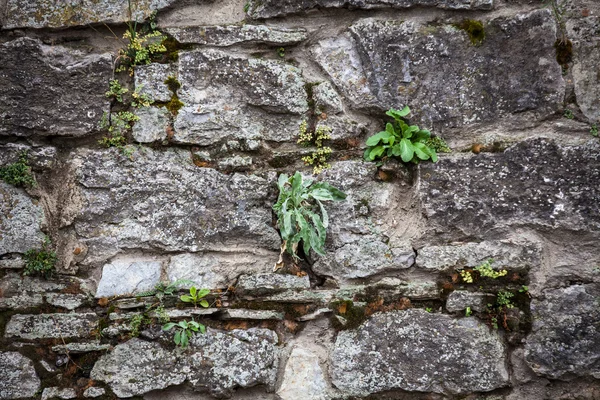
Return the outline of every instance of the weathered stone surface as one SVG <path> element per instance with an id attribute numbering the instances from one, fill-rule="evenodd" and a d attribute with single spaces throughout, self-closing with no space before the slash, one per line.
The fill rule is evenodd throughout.
<path id="1" fill-rule="evenodd" d="M 597 200 L 600 195 L 600 143 L 593 141 L 581 146 L 562 146 L 546 139 L 536 139 L 520 143 L 501 153 L 476 155 L 470 158 L 452 159 L 443 159 L 434 164 L 421 164 L 419 168 L 421 201 L 430 223 L 445 232 L 457 231 L 464 235 L 482 236 L 488 231 L 511 225 L 515 226 L 522 225 L 596 231 L 600 228 L 600 205 Z M 581 173 L 581 166 L 585 166 L 587 173 Z"/>
<path id="2" fill-rule="evenodd" d="M 600 17 L 596 16 L 591 16 L 586 18 L 570 20 L 567 26 L 570 38 L 574 39 L 572 75 L 573 75 L 574 88 L 577 99 L 577 103 L 582 112 L 591 121 L 596 122 L 600 121 L 600 103 L 597 101 L 600 96 L 600 78 L 597 73 L 597 66 L 600 61 L 600 49 L 597 44 L 600 39 Z"/>
<path id="3" fill-rule="evenodd" d="M 200 50 L 180 53 L 179 64 L 179 76 L 182 86 L 179 92 L 179 98 L 185 104 L 176 116 L 174 142 L 207 145 L 233 139 L 281 141 L 290 141 L 298 132 L 298 128 L 302 120 L 302 114 L 308 110 L 305 88 L 299 69 L 279 61 L 243 58 L 216 50 Z"/>
<path id="4" fill-rule="evenodd" d="M 426 126 L 440 125 L 453 126 L 497 120 L 506 114 L 517 113 L 533 110 L 540 116 L 552 114 L 561 107 L 565 85 L 555 55 L 556 25 L 549 10 L 542 10 L 507 18 L 494 19 L 484 25 L 486 36 L 481 46 L 473 46 L 466 32 L 452 25 L 420 25 L 415 21 L 400 22 L 396 21 L 362 20 L 351 26 L 348 34 L 322 41 L 314 48 L 314 58 L 331 77 L 333 81 L 357 108 L 374 108 L 383 111 L 391 107 L 398 108 L 410 105 L 413 116 Z M 516 64 L 519 68 L 509 68 Z M 532 42 L 538 45 L 531 47 Z"/>
<path id="5" fill-rule="evenodd" d="M 436 7 L 444 9 L 467 10 L 490 10 L 493 6 L 493 0 L 382 0 L 307 0 L 303 1 L 259 0 L 250 0 L 247 14 L 252 18 L 268 18 L 287 15 L 295 13 L 304 12 L 317 8 L 347 8 L 368 9 L 391 8 L 407 8 L 419 6 L 425 6 Z"/>
<path id="6" fill-rule="evenodd" d="M 261 43 L 284 46 L 297 44 L 307 39 L 307 34 L 305 29 L 286 29 L 270 27 L 263 25 L 255 25 L 245 24 L 243 25 L 177 27 L 165 28 L 163 31 L 174 37 L 179 43 L 186 43 L 207 45 L 223 47 L 243 43 Z"/>
<path id="7" fill-rule="evenodd" d="M 596 284 L 570 286 L 565 288 L 545 291 L 542 299 L 533 298 L 531 305 L 533 324 L 532 333 L 526 338 L 525 353 L 526 361 L 536 374 L 555 379 L 568 379 L 578 376 L 590 376 L 600 379 L 600 318 L 600 308 L 598 302 L 600 298 L 600 287 Z"/>
<path id="8" fill-rule="evenodd" d="M 44 239 L 41 229 L 45 224 L 45 217 L 44 212 L 40 204 L 27 195 L 24 190 L 0 181 L 0 254 L 13 253 L 24 253 L 31 249 L 40 249 Z"/>
<path id="9" fill-rule="evenodd" d="M 149 96 L 155 101 L 162 102 L 166 102 L 170 100 L 173 94 L 165 82 L 169 77 L 176 77 L 177 71 L 173 65 L 167 64 L 152 63 L 150 64 L 135 67 L 135 87 L 138 92 Z"/>
<path id="10" fill-rule="evenodd" d="M 284 320 L 284 313 L 275 311 L 267 310 L 258 310 L 236 309 L 226 309 L 220 314 L 220 318 L 225 320 L 236 319 L 261 320 Z"/>
<path id="11" fill-rule="evenodd" d="M 104 95 L 107 89 L 107 85 L 112 76 L 112 62 L 109 54 L 98 55 L 90 54 L 60 46 L 48 46 L 35 39 L 27 38 L 20 38 L 0 45 L 0 57 L 3 61 L 0 67 L 0 135 L 30 136 L 35 135 L 82 136 L 96 131 L 98 123 L 104 111 L 108 111 L 109 101 Z M 20 68 L 13 67 L 20 64 Z"/>
<path id="12" fill-rule="evenodd" d="M 313 269 L 316 273 L 338 279 L 348 279 L 363 278 L 380 273 L 396 271 L 413 266 L 415 256 L 412 246 L 405 240 L 397 236 L 395 229 L 387 224 L 394 220 L 388 217 L 398 194 L 393 183 L 377 182 L 372 179 L 378 169 L 375 165 L 354 161 L 345 161 L 334 164 L 332 169 L 325 171 L 322 175 L 324 179 L 347 194 L 346 200 L 342 202 L 328 202 L 326 206 L 330 217 L 330 224 L 328 228 L 328 240 L 332 242 L 326 246 L 327 255 L 316 259 Z"/>
<path id="13" fill-rule="evenodd" d="M 423 310 L 411 309 L 410 310 L 376 314 L 355 330 L 340 332 L 330 356 L 330 371 L 333 384 L 345 393 L 351 395 L 362 396 L 387 390 L 399 389 L 415 391 L 455 394 L 493 390 L 508 385 L 508 372 L 505 366 L 505 349 L 498 335 L 474 318 L 455 319 L 447 315 L 427 313 Z"/>
<path id="14" fill-rule="evenodd" d="M 93 342 L 83 343 L 69 343 L 65 345 L 58 345 L 52 347 L 52 351 L 61 354 L 78 354 L 90 352 L 95 351 L 104 351 L 110 349 L 111 345 L 109 344 L 102 344 L 98 341 Z"/>
<path id="15" fill-rule="evenodd" d="M 145 107 L 135 111 L 135 115 L 140 118 L 134 125 L 132 129 L 132 136 L 135 141 L 141 143 L 149 143 L 163 140 L 167 138 L 167 128 L 170 122 L 169 118 L 170 112 L 164 108 L 150 107 Z"/>
<path id="16" fill-rule="evenodd" d="M 42 294 L 37 292 L 30 287 L 19 274 L 10 272 L 0 280 L 0 310 L 13 309 L 17 310 L 37 307 L 44 303 Z"/>
<path id="17" fill-rule="evenodd" d="M 234 284 L 238 276 L 245 273 L 259 273 L 270 270 L 277 258 L 276 254 L 266 253 L 261 258 L 258 253 L 223 254 L 206 252 L 208 253 L 183 254 L 171 257 L 171 260 L 166 269 L 167 276 L 170 281 L 175 281 L 179 279 L 186 279 L 195 282 L 197 287 L 210 288 L 226 288 Z"/>
<path id="18" fill-rule="evenodd" d="M 57 155 L 57 150 L 55 147 L 45 146 L 34 147 L 19 143 L 7 143 L 0 146 L 0 165 L 5 165 L 17 162 L 20 154 L 24 152 L 27 153 L 27 161 L 31 168 L 38 169 L 50 168 L 55 164 Z"/>
<path id="19" fill-rule="evenodd" d="M 186 377 L 185 360 L 181 360 L 174 354 L 164 349 L 157 343 L 146 342 L 139 339 L 132 339 L 124 343 L 117 345 L 112 352 L 101 357 L 96 363 L 90 375 L 92 379 L 107 383 L 115 394 L 120 397 L 129 397 L 143 394 L 152 390 L 165 388 L 169 386 L 183 383 Z"/>
<path id="20" fill-rule="evenodd" d="M 299 277 L 295 275 L 267 273 L 262 274 L 248 275 L 240 276 L 236 286 L 236 294 L 244 296 L 245 295 L 262 295 L 275 293 L 287 290 L 306 290 L 310 289 L 310 282 L 308 276 Z"/>
<path id="21" fill-rule="evenodd" d="M 282 400 L 302 400 L 306 399 L 317 400 L 325 400 L 329 398 L 327 394 L 327 384 L 324 377 L 324 374 L 319 364 L 318 356 L 309 350 L 299 347 L 295 347 L 292 351 L 290 356 L 286 364 L 283 378 L 283 382 L 277 393 Z"/>
<path id="22" fill-rule="evenodd" d="M 94 313 L 67 314 L 59 313 L 57 314 L 39 314 L 35 315 L 19 314 L 13 315 L 6 326 L 5 337 L 10 338 L 14 337 L 22 339 L 30 339 L 61 338 L 65 339 L 72 338 L 86 338 L 90 336 L 93 330 L 97 328 L 98 316 Z"/>
<path id="23" fill-rule="evenodd" d="M 48 387 L 44 389 L 42 393 L 41 400 L 48 400 L 57 398 L 62 399 L 76 399 L 77 395 L 75 389 L 71 388 Z"/>
<path id="24" fill-rule="evenodd" d="M 37 376 L 34 367 L 33 362 L 29 359 L 16 352 L 0 352 L 0 375 L 3 379 L 0 379 L 0 399 L 14 399 L 33 398 L 40 386 L 40 380 Z"/>
<path id="25" fill-rule="evenodd" d="M 142 259 L 126 257 L 115 259 L 109 264 L 104 265 L 102 272 L 102 277 L 99 283 L 95 296 L 97 298 L 124 295 L 132 295 L 153 289 L 155 285 L 160 282 L 162 267 L 162 263 L 154 259 Z"/>
<path id="26" fill-rule="evenodd" d="M 49 293 L 45 295 L 46 302 L 54 306 L 64 308 L 68 310 L 73 310 L 80 307 L 85 304 L 88 299 L 87 295 L 81 294 L 73 294 L 53 293 Z"/>
<path id="27" fill-rule="evenodd" d="M 447 311 L 452 312 L 462 312 L 469 306 L 473 311 L 482 312 L 486 309 L 488 303 L 494 303 L 494 296 L 486 293 L 464 291 L 460 290 L 456 290 L 449 294 L 446 304 Z"/>
<path id="28" fill-rule="evenodd" d="M 271 224 L 271 201 L 263 195 L 269 184 L 265 179 L 250 175 L 225 175 L 209 168 L 198 168 L 192 162 L 190 152 L 180 149 L 170 149 L 162 152 L 147 148 L 134 154 L 133 161 L 121 156 L 116 150 L 81 150 L 73 158 L 84 206 L 75 222 L 75 229 L 89 247 L 87 257 L 98 264 L 125 248 L 152 249 L 171 251 L 201 251 L 213 249 L 227 254 L 236 253 L 254 255 L 257 265 L 269 250 L 277 251 L 281 239 Z"/>
<path id="29" fill-rule="evenodd" d="M 330 82 L 324 81 L 312 87 L 312 94 L 316 111 L 317 113 L 338 114 L 343 111 L 343 104 L 339 95 Z"/>
<path id="30" fill-rule="evenodd" d="M 416 262 L 417 267 L 441 271 L 448 271 L 458 268 L 475 267 L 488 260 L 493 259 L 492 268 L 497 269 L 510 269 L 511 271 L 528 270 L 533 267 L 539 267 L 541 263 L 541 247 L 534 244 L 520 245 L 509 242 L 485 241 L 477 243 L 462 243 L 445 246 L 428 246 L 418 250 Z"/>
<path id="31" fill-rule="evenodd" d="M 83 396 L 86 398 L 92 398 L 99 397 L 105 394 L 105 392 L 106 392 L 104 388 L 94 387 L 89 387 L 83 392 Z"/>
<path id="32" fill-rule="evenodd" d="M 3 25 L 3 29 L 24 28 L 57 28 L 102 23 L 107 24 L 122 23 L 133 20 L 141 21 L 150 16 L 151 12 L 174 4 L 176 0 L 138 0 L 134 5 L 131 17 L 129 14 L 128 3 L 120 0 L 104 0 L 100 1 L 86 0 L 77 0 L 65 2 L 60 1 L 44 0 L 32 2 L 28 0 L 7 0 L 7 16 Z"/>
<path id="33" fill-rule="evenodd" d="M 253 328 L 246 330 L 234 330 L 230 332 L 221 332 L 208 328 L 205 335 L 196 335 L 190 342 L 190 349 L 195 352 L 188 358 L 191 370 L 188 376 L 188 380 L 194 388 L 207 388 L 213 395 L 222 396 L 230 395 L 235 388 L 246 388 L 261 384 L 273 389 L 276 381 L 279 357 L 279 350 L 276 345 L 278 341 L 277 335 L 273 330 Z"/>

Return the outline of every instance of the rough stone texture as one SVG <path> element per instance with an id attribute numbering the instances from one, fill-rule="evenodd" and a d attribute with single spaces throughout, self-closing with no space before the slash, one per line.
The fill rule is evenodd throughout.
<path id="1" fill-rule="evenodd" d="M 162 262 L 151 259 L 147 260 L 126 257 L 113 260 L 110 264 L 103 265 L 102 276 L 95 295 L 96 298 L 124 295 L 133 295 L 153 289 L 155 285 L 160 282 L 162 266 Z"/>
<path id="2" fill-rule="evenodd" d="M 43 209 L 39 203 L 27 195 L 24 190 L 0 181 L 0 254 L 15 253 L 24 253 L 31 249 L 40 249 L 44 239 L 44 235 L 40 229 L 45 226 L 45 217 Z"/>
<path id="3" fill-rule="evenodd" d="M 317 258 L 312 270 L 321 275 L 330 276 L 336 279 L 351 279 L 362 278 L 385 272 L 393 272 L 413 266 L 415 256 L 412 245 L 396 235 L 396 231 L 389 224 L 392 219 L 389 214 L 398 195 L 393 184 L 373 181 L 371 177 L 376 174 L 377 169 L 375 165 L 354 161 L 338 162 L 329 170 L 322 174 L 322 178 L 347 194 L 346 200 L 342 202 L 327 202 L 326 207 L 330 217 L 330 224 L 328 228 L 327 256 Z"/>
<path id="4" fill-rule="evenodd" d="M 175 3 L 176 0 L 139 0 L 134 3 L 133 16 L 129 16 L 128 3 L 120 0 L 104 0 L 100 1 L 88 0 L 76 0 L 67 2 L 48 0 L 31 1 L 27 0 L 8 0 L 6 18 L 3 25 L 3 29 L 24 28 L 59 28 L 101 23 L 108 24 L 122 23 L 132 20 L 141 21 L 149 16 L 153 10 L 164 8 Z"/>
<path id="5" fill-rule="evenodd" d="M 135 67 L 135 89 L 141 94 L 149 95 L 154 101 L 162 102 L 166 102 L 170 100 L 173 94 L 165 82 L 170 77 L 176 78 L 177 70 L 172 64 L 165 64 L 151 63 L 153 64 L 144 65 Z"/>
<path id="6" fill-rule="evenodd" d="M 112 75 L 112 64 L 110 55 L 85 54 L 79 51 L 60 46 L 50 46 L 42 44 L 39 40 L 28 38 L 20 38 L 0 45 L 0 57 L 3 61 L 0 67 L 0 135 L 23 136 L 40 135 L 81 136 L 94 132 L 103 113 L 109 109 L 109 101 L 104 95 Z M 13 67 L 20 64 L 20 68 Z"/>
<path id="7" fill-rule="evenodd" d="M 253 328 L 246 330 L 234 330 L 230 332 L 221 332 L 208 328 L 206 334 L 194 336 L 190 343 L 191 350 L 195 351 L 188 359 L 190 363 L 191 370 L 188 376 L 189 381 L 195 389 L 206 388 L 214 395 L 219 396 L 231 395 L 232 391 L 237 388 L 246 388 L 258 385 L 264 385 L 273 390 L 276 380 L 279 357 L 279 351 L 276 345 L 278 341 L 277 334 L 273 331 L 266 329 Z"/>
<path id="8" fill-rule="evenodd" d="M 496 269 L 525 270 L 541 266 L 541 247 L 534 244 L 520 245 L 509 242 L 484 241 L 477 243 L 465 243 L 455 244 L 448 246 L 430 246 L 419 249 L 416 261 L 416 265 L 421 268 L 431 269 L 438 271 L 449 271 L 457 268 L 470 267 L 475 267 L 490 259 L 493 259 L 492 268 Z"/>
<path id="9" fill-rule="evenodd" d="M 132 136 L 135 141 L 141 143 L 149 143 L 167 139 L 167 128 L 169 125 L 169 118 L 170 112 L 164 108 L 150 107 L 135 110 L 135 115 L 140 118 L 134 125 L 132 129 Z"/>
<path id="10" fill-rule="evenodd" d="M 485 293 L 473 292 L 458 290 L 456 290 L 449 294 L 446 304 L 447 311 L 452 312 L 463 312 L 468 306 L 474 311 L 481 312 L 485 311 L 488 303 L 494 303 L 496 296 Z"/>
<path id="11" fill-rule="evenodd" d="M 246 275 L 240 276 L 236 286 L 236 294 L 244 296 L 245 295 L 262 295 L 280 292 L 287 290 L 306 290 L 310 289 L 310 282 L 308 276 L 299 277 L 294 275 L 288 275 L 269 273 L 264 274 Z"/>
<path id="12" fill-rule="evenodd" d="M 81 294 L 73 294 L 53 293 L 49 293 L 45 296 L 46 302 L 54 306 L 64 308 L 68 310 L 73 310 L 80 307 L 86 303 L 88 296 Z"/>
<path id="13" fill-rule="evenodd" d="M 77 395 L 75 389 L 69 388 L 50 387 L 44 389 L 42 393 L 41 400 L 48 400 L 56 398 L 63 399 L 76 399 Z"/>
<path id="14" fill-rule="evenodd" d="M 275 311 L 265 310 L 257 310 L 235 309 L 229 309 L 227 310 L 223 310 L 219 318 L 227 320 L 233 319 L 254 320 L 284 320 L 284 313 Z"/>
<path id="15" fill-rule="evenodd" d="M 143 394 L 156 389 L 163 389 L 169 386 L 181 384 L 187 379 L 195 389 L 206 388 L 214 395 L 221 396 L 230 395 L 236 387 L 246 388 L 261 384 L 272 388 L 275 384 L 279 357 L 279 351 L 276 346 L 278 340 L 275 332 L 265 329 L 252 328 L 248 330 L 235 330 L 228 332 L 221 332 L 208 328 L 206 334 L 195 335 L 190 342 L 189 351 L 185 353 L 168 352 L 157 343 L 151 343 L 136 339 L 117 345 L 112 352 L 102 357 L 95 365 L 90 378 L 107 383 L 115 394 L 120 397 L 127 397 Z"/>
<path id="16" fill-rule="evenodd" d="M 525 346 L 525 353 L 526 361 L 536 374 L 555 379 L 568 379 L 578 376 L 590 376 L 600 379 L 600 318 L 600 308 L 598 302 L 600 298 L 600 287 L 596 284 L 570 286 L 565 288 L 545 291 L 543 299 L 533 299 L 531 306 L 533 318 L 533 324 L 532 333 L 528 336 Z"/>
<path id="17" fill-rule="evenodd" d="M 540 115 L 550 115 L 561 107 L 565 87 L 560 68 L 555 59 L 555 23 L 549 10 L 543 10 L 508 18 L 497 18 L 485 24 L 486 38 L 481 46 L 473 46 L 466 32 L 451 25 L 420 25 L 414 21 L 400 22 L 396 21 L 362 20 L 351 26 L 348 34 L 321 41 L 314 51 L 314 58 L 331 77 L 333 81 L 358 108 L 375 108 L 381 111 L 410 105 L 413 117 L 430 127 L 434 125 L 454 126 L 496 120 L 507 114 L 533 110 Z M 518 68 L 506 68 L 510 65 L 518 65 Z M 529 45 L 536 42 L 535 49 Z"/>
<path id="18" fill-rule="evenodd" d="M 595 140 L 581 146 L 565 147 L 543 138 L 521 142 L 502 153 L 483 154 L 460 160 L 443 159 L 435 164 L 422 164 L 419 169 L 421 199 L 425 213 L 432 224 L 445 232 L 456 230 L 465 235 L 473 235 L 481 237 L 491 230 L 507 226 L 530 226 L 598 231 L 600 227 L 600 205 L 597 200 L 600 195 L 600 144 Z M 586 165 L 586 173 L 581 173 L 580 167 Z"/>
<path id="19" fill-rule="evenodd" d="M 165 28 L 164 32 L 172 36 L 180 43 L 188 43 L 224 47 L 244 43 L 262 43 L 281 46 L 297 44 L 307 39 L 306 29 L 287 29 L 275 28 L 262 25 L 255 25 L 243 24 L 245 25 L 182 27 L 184 28 Z"/>
<path id="20" fill-rule="evenodd" d="M 102 344 L 98 341 L 93 342 L 83 343 L 69 343 L 65 345 L 58 345 L 52 347 L 52 351 L 61 354 L 78 354 L 90 352 L 95 351 L 102 351 L 107 350 L 111 348 L 111 344 Z"/>
<path id="21" fill-rule="evenodd" d="M 252 254 L 242 254 L 196 253 L 194 254 L 185 254 L 173 256 L 170 262 L 166 268 L 166 272 L 169 280 L 174 281 L 180 279 L 186 279 L 195 282 L 197 287 L 210 288 L 226 288 L 234 284 L 238 276 L 244 273 L 259 273 L 270 270 L 278 257 L 274 254 L 267 253 L 261 258 L 258 253 Z"/>
<path id="22" fill-rule="evenodd" d="M 309 350 L 299 347 L 294 347 L 286 364 L 282 384 L 277 393 L 282 400 L 302 400 L 306 399 L 317 400 L 325 400 L 329 398 L 327 394 L 327 384 L 322 370 L 319 364 L 319 357 Z"/>
<path id="23" fill-rule="evenodd" d="M 0 166 L 17 162 L 21 153 L 26 152 L 28 164 L 34 169 L 41 169 L 50 168 L 54 166 L 56 162 L 57 152 L 57 148 L 50 146 L 38 146 L 34 147 L 20 143 L 7 143 L 0 146 Z"/>
<path id="24" fill-rule="evenodd" d="M 282 16 L 295 13 L 304 12 L 317 8 L 347 8 L 368 9 L 391 8 L 408 8 L 418 6 L 425 6 L 436 7 L 444 9 L 467 10 L 490 10 L 493 6 L 493 0 L 386 0 L 311 0 L 299 1 L 287 0 L 283 1 L 279 0 L 250 0 L 247 14 L 252 18 L 268 18 Z"/>
<path id="25" fill-rule="evenodd" d="M 83 396 L 86 398 L 92 398 L 99 397 L 105 394 L 105 392 L 106 392 L 104 388 L 94 387 L 89 387 L 83 392 Z"/>
<path id="26" fill-rule="evenodd" d="M 278 250 L 281 238 L 271 225 L 271 203 L 263 194 L 268 184 L 266 180 L 252 175 L 225 175 L 209 168 L 198 168 L 193 165 L 189 151 L 175 149 L 157 151 L 146 148 L 135 153 L 133 160 L 123 157 L 115 150 L 80 150 L 73 160 L 83 199 L 83 207 L 75 223 L 76 230 L 89 247 L 86 261 L 99 263 L 116 254 L 123 248 L 149 248 L 170 251 L 200 251 L 213 249 L 227 254 L 236 253 L 254 254 L 260 261 L 266 252 L 259 249 Z"/>
<path id="27" fill-rule="evenodd" d="M 19 273 L 10 271 L 4 277 L 0 279 L 0 310 L 5 310 L 9 309 L 18 310 L 23 310 L 38 307 L 43 304 L 44 297 L 49 303 L 54 296 L 60 295 L 50 291 L 65 289 L 65 285 L 55 282 L 51 282 L 41 278 L 23 277 Z"/>
<path id="28" fill-rule="evenodd" d="M 600 78 L 597 73 L 597 66 L 600 61 L 600 49 L 597 44 L 600 40 L 600 16 L 591 16 L 586 18 L 570 21 L 568 26 L 569 37 L 573 39 L 574 43 L 573 55 L 574 61 L 572 68 L 572 72 L 577 103 L 584 115 L 592 122 L 600 122 L 600 103 L 598 99 L 600 96 Z"/>
<path id="29" fill-rule="evenodd" d="M 33 340 L 38 339 L 61 338 L 65 339 L 74 338 L 85 338 L 90 337 L 93 330 L 97 328 L 97 324 L 98 318 L 95 313 L 89 313 L 67 314 L 60 313 L 58 314 L 40 314 L 34 315 L 22 314 L 18 314 L 11 317 L 6 326 L 5 335 L 6 338 L 16 338 Z"/>
<path id="30" fill-rule="evenodd" d="M 308 107 L 304 82 L 297 68 L 279 61 L 256 59 L 249 59 L 215 50 L 200 50 L 180 53 L 179 64 L 179 76 L 182 86 L 179 92 L 179 98 L 185 105 L 176 116 L 174 142 L 207 145 L 233 139 L 281 141 L 289 141 L 298 134 L 298 128 L 302 120 L 301 114 L 307 111 Z"/>
<path id="31" fill-rule="evenodd" d="M 129 397 L 143 394 L 156 389 L 163 389 L 169 386 L 182 384 L 186 377 L 185 361 L 180 359 L 173 353 L 162 348 L 160 344 L 147 342 L 134 338 L 124 343 L 117 345 L 112 352 L 101 357 L 96 363 L 90 375 L 92 379 L 107 383 L 115 394 L 120 397 Z"/>
<path id="32" fill-rule="evenodd" d="M 343 105 L 342 100 L 337 92 L 329 82 L 325 81 L 318 84 L 312 87 L 312 94 L 316 111 L 320 113 L 333 114 L 340 114 L 343 110 Z"/>
<path id="33" fill-rule="evenodd" d="M 0 352 L 0 376 L 3 376 L 0 380 L 0 399 L 13 399 L 32 398 L 38 390 L 40 386 L 40 380 L 37 376 L 34 367 L 33 362 L 29 359 L 16 352 Z"/>
<path id="34" fill-rule="evenodd" d="M 399 389 L 415 391 L 455 394 L 493 390 L 508 385 L 508 372 L 505 366 L 505 349 L 498 335 L 482 323 L 473 318 L 454 319 L 446 315 L 429 313 L 417 309 L 377 314 L 355 330 L 340 332 L 330 356 L 330 371 L 333 384 L 339 389 L 357 397 L 388 390 Z"/>

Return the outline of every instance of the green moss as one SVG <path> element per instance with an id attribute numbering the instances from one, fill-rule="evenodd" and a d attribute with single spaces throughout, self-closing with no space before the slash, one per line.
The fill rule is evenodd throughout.
<path id="1" fill-rule="evenodd" d="M 184 103 L 180 101 L 177 95 L 175 94 L 174 93 L 170 101 L 165 104 L 165 107 L 175 116 L 177 115 L 179 111 L 184 105 Z"/>
<path id="2" fill-rule="evenodd" d="M 481 45 L 485 39 L 485 32 L 483 23 L 481 21 L 465 19 L 460 23 L 454 25 L 458 28 L 464 30 L 468 34 L 472 44 L 475 46 Z"/>
<path id="3" fill-rule="evenodd" d="M 168 77 L 164 82 L 167 86 L 170 91 L 174 93 L 176 93 L 181 87 L 181 83 L 173 76 L 168 76 Z"/>

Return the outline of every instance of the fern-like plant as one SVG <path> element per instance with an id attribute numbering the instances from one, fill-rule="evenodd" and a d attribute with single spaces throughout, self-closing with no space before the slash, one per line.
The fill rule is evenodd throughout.
<path id="1" fill-rule="evenodd" d="M 425 129 L 421 129 L 415 125 L 408 125 L 404 118 L 411 112 L 407 105 L 401 110 L 390 109 L 385 113 L 395 120 L 391 123 L 387 123 L 385 130 L 378 133 L 368 138 L 366 143 L 368 147 L 364 154 L 365 159 L 369 161 L 374 161 L 385 156 L 390 157 L 399 157 L 405 163 L 411 162 L 416 164 L 421 160 L 426 160 L 430 159 L 435 163 L 438 158 L 435 149 L 427 144 L 427 140 L 431 138 L 431 133 Z"/>
<path id="2" fill-rule="evenodd" d="M 278 179 L 279 195 L 277 202 L 273 207 L 278 219 L 278 225 L 283 240 L 282 253 L 286 250 L 293 256 L 297 257 L 297 246 L 302 241 L 304 252 L 307 256 L 312 248 L 317 254 L 325 255 L 324 247 L 329 219 L 322 201 L 340 201 L 346 199 L 346 194 L 325 182 L 315 182 L 310 178 L 304 178 L 301 173 L 297 172 L 291 177 L 285 174 L 281 174 Z"/>

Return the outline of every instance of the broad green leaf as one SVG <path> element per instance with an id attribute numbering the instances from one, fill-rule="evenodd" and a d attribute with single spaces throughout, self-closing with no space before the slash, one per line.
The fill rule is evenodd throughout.
<path id="1" fill-rule="evenodd" d="M 333 199 L 333 195 L 328 189 L 320 187 L 316 187 L 315 189 L 311 191 L 310 195 L 317 200 L 326 201 L 334 200 Z"/>
<path id="2" fill-rule="evenodd" d="M 188 326 L 187 321 L 181 321 L 177 324 L 182 328 L 187 329 Z"/>
<path id="3" fill-rule="evenodd" d="M 288 182 L 289 178 L 287 174 L 281 174 L 278 179 L 278 186 L 281 193 L 284 189 L 285 184 Z"/>
<path id="4" fill-rule="evenodd" d="M 174 336 L 174 340 L 175 344 L 179 345 L 181 342 L 181 331 L 177 331 Z"/>
<path id="5" fill-rule="evenodd" d="M 372 161 L 376 159 L 377 157 L 381 157 L 381 156 L 384 152 L 385 148 L 382 146 L 377 146 L 373 148 L 372 148 L 370 153 L 369 155 L 369 159 Z"/>
<path id="6" fill-rule="evenodd" d="M 317 202 L 320 208 L 320 209 L 322 216 L 322 221 L 324 228 L 327 228 L 329 223 L 329 219 L 328 214 L 325 208 L 321 202 L 317 198 Z"/>
<path id="7" fill-rule="evenodd" d="M 393 150 L 392 152 L 393 156 L 399 157 L 401 154 L 401 147 L 399 142 L 398 144 L 397 144 L 393 146 Z"/>
<path id="8" fill-rule="evenodd" d="M 192 301 L 192 297 L 188 295 L 181 295 L 180 298 L 181 301 L 186 302 L 190 302 Z"/>
<path id="9" fill-rule="evenodd" d="M 313 182 L 314 180 L 312 178 L 306 177 L 303 181 L 303 186 L 304 188 L 308 188 Z"/>
<path id="10" fill-rule="evenodd" d="M 386 125 L 386 133 L 387 131 L 390 135 L 395 136 L 396 133 L 394 128 L 393 125 L 394 124 L 388 123 Z"/>
<path id="11" fill-rule="evenodd" d="M 414 155 L 414 150 L 411 142 L 407 139 L 401 139 L 400 144 L 401 158 L 403 162 L 410 162 Z"/>
<path id="12" fill-rule="evenodd" d="M 426 160 L 430 158 L 429 148 L 423 143 L 417 142 L 412 144 L 414 145 L 413 146 L 415 154 L 418 158 L 422 160 Z"/>
<path id="13" fill-rule="evenodd" d="M 409 106 L 405 106 L 402 110 L 396 110 L 392 108 L 386 112 L 386 115 L 390 116 L 395 119 L 398 120 L 407 116 L 410 112 Z"/>
<path id="14" fill-rule="evenodd" d="M 327 190 L 331 193 L 332 196 L 334 201 L 344 200 L 346 198 L 346 194 L 341 191 L 333 186 L 326 182 L 319 182 L 315 184 L 314 183 L 313 188 L 318 189 L 323 188 Z"/>
<path id="15" fill-rule="evenodd" d="M 205 308 L 208 308 L 209 306 L 209 305 L 208 301 L 204 300 L 203 299 L 200 303 L 201 306 Z"/>
<path id="16" fill-rule="evenodd" d="M 301 193 L 302 183 L 302 176 L 300 172 L 296 172 L 293 177 L 292 180 L 292 196 L 297 197 L 299 197 Z"/>
<path id="17" fill-rule="evenodd" d="M 418 131 L 413 135 L 413 141 L 420 141 L 428 139 L 432 136 L 431 135 L 429 131 L 425 129 L 422 129 Z"/>
<path id="18" fill-rule="evenodd" d="M 168 323 L 164 325 L 163 324 L 162 330 L 167 331 L 171 329 L 175 326 L 176 326 L 176 323 L 175 323 L 172 322 Z"/>
<path id="19" fill-rule="evenodd" d="M 194 328 L 198 328 L 199 324 L 195 321 L 190 321 L 188 322 L 190 326 Z"/>
<path id="20" fill-rule="evenodd" d="M 369 161 L 371 161 L 369 157 L 371 150 L 371 148 L 366 148 L 363 154 L 363 156 L 364 160 Z"/>
<path id="21" fill-rule="evenodd" d="M 198 293 L 197 298 L 201 298 L 206 296 L 206 295 L 210 294 L 210 289 L 201 289 Z"/>
<path id="22" fill-rule="evenodd" d="M 437 162 L 438 159 L 437 154 L 435 150 L 436 149 L 430 148 L 429 148 L 430 150 L 432 162 Z"/>
<path id="23" fill-rule="evenodd" d="M 195 286 L 193 286 L 189 289 L 191 297 L 196 297 L 197 289 Z"/>
<path id="24" fill-rule="evenodd" d="M 199 329 L 202 334 L 205 334 L 206 333 L 206 329 L 205 325 L 201 324 L 200 325 Z"/>
<path id="25" fill-rule="evenodd" d="M 181 338 L 181 346 L 183 347 L 187 347 L 189 340 L 187 333 L 186 331 L 186 334 L 182 335 Z"/>
<path id="26" fill-rule="evenodd" d="M 381 140 L 385 141 L 390 137 L 389 133 L 385 131 L 382 131 L 372 136 L 367 139 L 366 144 L 368 146 L 373 146 L 377 145 Z"/>

